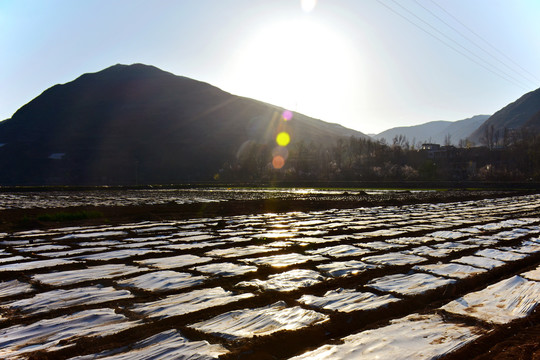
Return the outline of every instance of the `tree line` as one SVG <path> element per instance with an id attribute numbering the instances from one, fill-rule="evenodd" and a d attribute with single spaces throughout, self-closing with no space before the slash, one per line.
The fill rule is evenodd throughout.
<path id="1" fill-rule="evenodd" d="M 468 140 L 460 140 L 457 146 L 452 146 L 449 134 L 445 139 L 444 144 L 426 144 L 411 142 L 403 135 L 397 135 L 390 145 L 384 141 L 353 137 L 340 139 L 333 145 L 298 142 L 288 146 L 285 165 L 279 169 L 272 167 L 272 154 L 276 147 L 267 144 L 251 143 L 248 149 L 231 161 L 225 163 L 219 173 L 219 180 L 228 181 L 418 181 L 540 181 L 540 136 L 524 129 L 517 131 L 504 130 L 502 134 L 489 127 L 481 140 L 482 144 L 478 147 Z"/>

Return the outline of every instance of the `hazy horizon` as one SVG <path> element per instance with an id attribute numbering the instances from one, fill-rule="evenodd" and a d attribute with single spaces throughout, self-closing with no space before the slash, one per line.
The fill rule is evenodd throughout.
<path id="1" fill-rule="evenodd" d="M 508 1 L 376 0 L 358 2 L 341 0 L 267 1 L 249 0 L 219 1 L 158 1 L 151 4 L 140 1 L 49 1 L 45 3 L 9 0 L 0 3 L 0 46 L 6 56 L 0 58 L 0 120 L 10 118 L 15 111 L 53 85 L 71 81 L 84 73 L 96 72 L 115 64 L 145 63 L 172 73 L 209 83 L 231 93 L 267 102 L 319 119 L 371 134 L 399 126 L 410 126 L 437 120 L 455 121 L 481 114 L 491 114 L 528 92 L 540 87 L 540 73 L 536 66 L 540 59 L 540 51 L 530 44 L 540 43 L 540 3 L 530 0 Z"/>

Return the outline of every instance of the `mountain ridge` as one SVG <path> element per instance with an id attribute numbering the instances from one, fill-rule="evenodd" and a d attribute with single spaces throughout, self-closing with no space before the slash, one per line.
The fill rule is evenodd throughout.
<path id="1" fill-rule="evenodd" d="M 287 122 L 281 119 L 283 108 L 251 99 L 233 95 L 209 84 L 163 71 L 155 67 L 142 64 L 124 65 L 118 64 L 94 73 L 86 73 L 67 83 L 54 85 L 16 111 L 10 119 L 0 122 L 0 169 L 10 169 L 0 172 L 0 184 L 102 184 L 167 183 L 209 180 L 228 164 L 238 161 L 240 149 L 245 149 L 248 142 L 251 149 L 275 146 L 275 137 L 278 130 L 289 131 L 292 146 L 301 143 L 328 145 L 343 137 L 368 137 L 360 132 L 295 113 L 292 120 Z"/>
<path id="2" fill-rule="evenodd" d="M 517 130 L 523 128 L 527 128 L 540 130 L 540 116 L 535 116 L 540 110 L 540 88 L 523 95 L 513 102 L 510 103 L 493 114 L 489 119 L 469 136 L 472 141 L 480 143 L 488 132 L 498 132 L 500 136 L 506 130 Z"/>
<path id="3" fill-rule="evenodd" d="M 417 125 L 396 127 L 388 129 L 374 136 L 375 139 L 380 140 L 384 139 L 388 143 L 392 143 L 394 136 L 404 135 L 411 142 L 414 138 L 415 143 L 422 142 L 429 142 L 443 144 L 447 136 L 450 135 L 450 140 L 453 145 L 457 145 L 460 140 L 465 139 L 489 117 L 489 115 L 476 115 L 469 118 L 455 121 L 437 120 Z"/>

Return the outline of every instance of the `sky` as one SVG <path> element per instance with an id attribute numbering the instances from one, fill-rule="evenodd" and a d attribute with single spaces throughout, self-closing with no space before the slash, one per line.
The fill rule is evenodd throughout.
<path id="1" fill-rule="evenodd" d="M 144 0 L 0 0 L 0 119 L 6 119 L 49 87 L 71 81 L 84 73 L 96 72 L 116 64 L 147 63 L 169 72 L 209 83 L 231 93 L 256 99 L 370 134 L 398 126 L 409 126 L 436 120 L 459 120 L 479 114 L 491 114 L 540 86 L 540 0 Z"/>

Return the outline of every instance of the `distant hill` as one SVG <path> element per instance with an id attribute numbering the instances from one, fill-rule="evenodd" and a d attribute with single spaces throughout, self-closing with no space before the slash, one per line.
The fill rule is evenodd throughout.
<path id="1" fill-rule="evenodd" d="M 483 124 L 475 131 L 471 134 L 470 139 L 477 143 L 481 143 L 482 138 L 485 134 L 487 129 L 493 128 L 495 132 L 503 133 L 504 129 L 513 130 L 521 129 L 522 127 L 526 127 L 536 131 L 540 131 L 540 102 L 540 88 L 524 95 L 514 102 L 511 103 L 495 113 Z"/>
<path id="2" fill-rule="evenodd" d="M 36 185 L 135 184 L 172 183 L 210 180 L 225 164 L 234 161 L 247 143 L 273 144 L 277 132 L 285 129 L 291 136 L 291 146 L 300 141 L 317 146 L 333 144 L 341 137 L 368 137 L 362 133 L 295 113 L 291 121 L 285 122 L 281 120 L 283 108 L 230 94 L 208 84 L 172 74 L 151 66 L 136 64 L 132 65 L 116 65 L 96 73 L 85 74 L 73 81 L 62 85 L 55 85 L 21 108 L 10 119 L 0 122 L 0 185 Z"/>
<path id="3" fill-rule="evenodd" d="M 396 135 L 405 135 L 410 142 L 414 140 L 416 143 L 421 142 L 429 142 L 433 143 L 444 144 L 446 136 L 450 135 L 451 144 L 457 145 L 460 139 L 465 139 L 479 127 L 485 121 L 489 118 L 489 115 L 477 115 L 467 119 L 456 121 L 434 121 L 418 125 L 406 127 L 398 127 L 389 129 L 374 136 L 378 140 L 384 139 L 387 143 L 391 144 Z"/>

